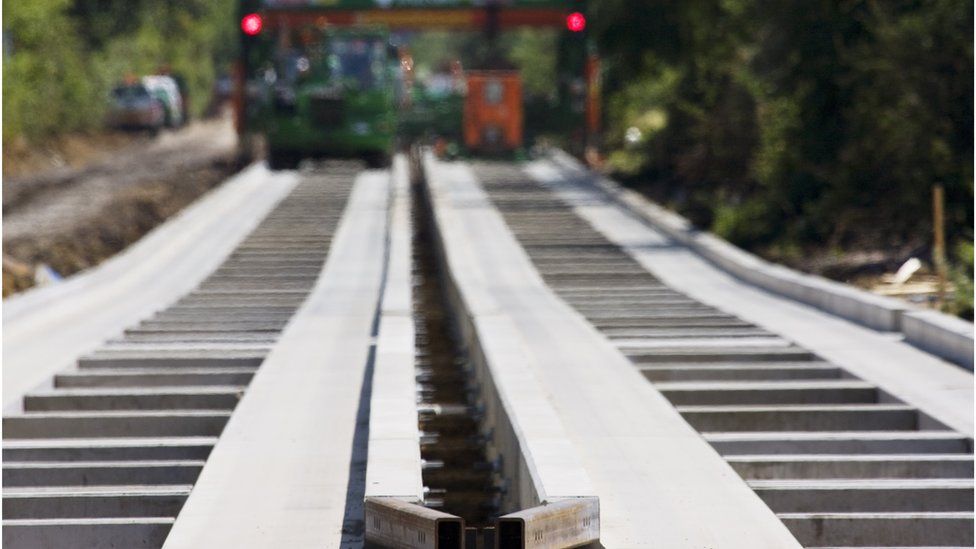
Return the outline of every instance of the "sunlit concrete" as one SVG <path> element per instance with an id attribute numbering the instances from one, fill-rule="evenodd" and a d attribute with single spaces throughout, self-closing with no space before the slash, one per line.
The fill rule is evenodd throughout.
<path id="1" fill-rule="evenodd" d="M 690 249 L 666 236 L 602 189 L 598 178 L 578 166 L 568 165 L 564 162 L 538 161 L 529 165 L 526 170 L 538 180 L 548 185 L 609 240 L 622 248 L 668 286 L 695 299 L 755 324 L 787 339 L 858 376 L 960 433 L 972 438 L 974 431 L 974 411 L 973 374 L 904 342 L 899 334 L 877 331 L 818 309 L 761 289 L 732 276 Z"/>
<path id="2" fill-rule="evenodd" d="M 191 290 L 223 262 L 228 255 L 293 187 L 298 179 L 292 174 L 272 174 L 262 165 L 253 165 L 152 231 L 131 247 L 97 267 L 50 286 L 40 287 L 3 300 L 3 405 L 6 412 L 16 411 L 24 393 L 39 386 L 111 337 L 121 334 L 124 329 L 168 305 Z"/>
<path id="3" fill-rule="evenodd" d="M 166 548 L 230 547 L 334 547 L 361 537 L 362 524 L 345 524 L 348 511 L 352 520 L 362 505 L 362 479 L 356 479 L 365 463 L 365 447 L 358 447 L 356 438 L 367 425 L 358 425 L 373 340 L 373 326 L 379 304 L 385 260 L 390 186 L 390 172 L 366 171 L 358 176 L 323 270 L 313 290 L 266 359 L 228 423 L 165 543 Z"/>
<path id="4" fill-rule="evenodd" d="M 547 287 L 501 217 L 480 188 L 470 169 L 461 164 L 445 164 L 430 160 L 427 175 L 451 273 L 468 306 L 478 314 L 510 326 L 503 334 L 512 352 L 506 354 L 544 389 L 544 397 L 578 454 L 601 504 L 601 541 L 605 547 L 731 548 L 777 548 L 800 547 L 788 530 L 709 445 L 676 412 L 619 350 Z"/>

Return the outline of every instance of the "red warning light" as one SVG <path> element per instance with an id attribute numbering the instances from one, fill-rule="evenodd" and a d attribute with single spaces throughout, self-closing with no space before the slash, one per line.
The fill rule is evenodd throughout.
<path id="1" fill-rule="evenodd" d="M 253 36 L 259 35 L 263 28 L 263 19 L 258 13 L 251 13 L 243 17 L 241 23 L 241 28 L 246 35 Z"/>
<path id="2" fill-rule="evenodd" d="M 581 12 L 575 12 L 567 16 L 566 21 L 567 28 L 572 32 L 582 32 L 586 26 L 586 18 Z"/>

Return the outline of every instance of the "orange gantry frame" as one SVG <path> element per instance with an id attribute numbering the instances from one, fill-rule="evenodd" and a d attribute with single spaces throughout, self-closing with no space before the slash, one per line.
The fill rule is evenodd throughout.
<path id="1" fill-rule="evenodd" d="M 522 82 L 518 71 L 470 71 L 466 73 L 467 93 L 464 105 L 464 144 L 469 150 L 477 152 L 496 153 L 510 152 L 520 148 L 523 143 L 523 119 Z"/>

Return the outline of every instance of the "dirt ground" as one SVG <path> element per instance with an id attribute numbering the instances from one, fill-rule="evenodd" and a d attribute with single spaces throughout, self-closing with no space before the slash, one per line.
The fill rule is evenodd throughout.
<path id="1" fill-rule="evenodd" d="M 218 119 L 196 122 L 178 130 L 164 132 L 153 139 L 139 134 L 120 139 L 114 134 L 91 139 L 85 146 L 73 144 L 72 162 L 53 168 L 43 158 L 49 158 L 50 148 L 27 153 L 4 150 L 3 213 L 3 297 L 34 285 L 37 267 L 44 264 L 62 277 L 96 265 L 121 250 L 235 172 L 235 136 L 229 116 Z M 7 175 L 7 163 L 19 153 L 22 161 Z M 51 147 L 72 141 L 63 139 Z"/>

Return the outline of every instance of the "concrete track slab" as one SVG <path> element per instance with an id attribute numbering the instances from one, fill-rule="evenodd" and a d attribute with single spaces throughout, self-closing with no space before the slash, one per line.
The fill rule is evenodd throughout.
<path id="1" fill-rule="evenodd" d="M 357 420 L 383 278 L 390 177 L 388 172 L 371 171 L 358 176 L 322 274 L 311 293 L 268 356 L 230 420 L 167 540 L 166 548 L 229 547 L 334 547 L 342 544 L 350 478 L 366 457 L 352 453 Z"/>
<path id="2" fill-rule="evenodd" d="M 38 288 L 3 301 L 3 404 L 5 411 L 15 410 L 26 392 L 40 385 L 109 338 L 174 301 L 195 287 L 227 257 L 234 248 L 295 185 L 296 177 L 288 174 L 273 175 L 259 164 L 249 168 L 151 232 L 129 249 L 99 266 L 55 285 Z"/>
<path id="3" fill-rule="evenodd" d="M 471 171 L 463 165 L 429 162 L 427 174 L 452 274 L 470 308 L 512 324 L 511 345 L 532 356 L 532 374 L 539 379 L 577 451 L 601 502 L 601 540 L 605 547 L 715 547 L 772 548 L 799 547 L 793 537 L 734 471 L 684 422 L 667 401 L 646 382 L 628 360 L 577 313 L 556 297 L 541 279 L 508 227 L 478 186 Z"/>
<path id="4" fill-rule="evenodd" d="M 969 437 L 974 436 L 974 407 L 973 374 L 903 342 L 899 336 L 870 329 L 814 308 L 760 289 L 731 276 L 685 247 L 671 240 L 632 213 L 600 188 L 596 177 L 579 167 L 546 160 L 530 164 L 526 171 L 539 181 L 549 186 L 581 216 L 612 242 L 618 245 L 664 283 L 688 296 L 744 319 L 794 342 L 871 383 Z"/>

